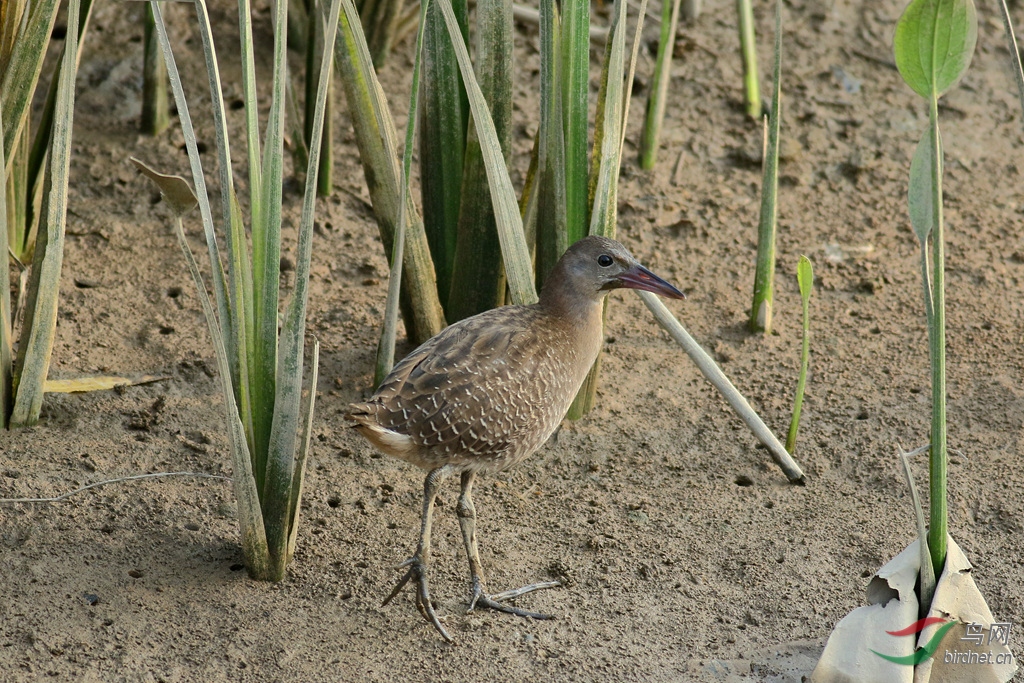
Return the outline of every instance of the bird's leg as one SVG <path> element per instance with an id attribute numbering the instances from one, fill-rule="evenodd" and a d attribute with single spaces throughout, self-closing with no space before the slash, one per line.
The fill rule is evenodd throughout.
<path id="1" fill-rule="evenodd" d="M 423 617 L 436 628 L 446 641 L 454 642 L 441 623 L 433 608 L 429 593 L 427 575 L 430 551 L 430 540 L 433 508 L 438 491 L 442 482 L 451 472 L 451 466 L 444 466 L 430 471 L 425 478 L 424 487 L 424 498 L 420 538 L 415 555 L 399 565 L 399 567 L 410 567 L 388 597 L 383 602 L 382 606 L 387 605 L 411 579 L 417 582 L 416 604 Z"/>
<path id="2" fill-rule="evenodd" d="M 538 583 L 493 595 L 489 595 L 484 592 L 484 580 L 482 566 L 480 561 L 475 531 L 475 508 L 472 498 L 472 486 L 475 479 L 475 471 L 464 471 L 461 476 L 461 491 L 456 510 L 460 525 L 469 562 L 472 585 L 472 595 L 468 611 L 472 611 L 478 606 L 498 610 L 519 616 L 540 619 L 551 619 L 552 615 L 530 612 L 502 603 L 535 590 L 560 586 L 561 582 L 555 581 Z"/>

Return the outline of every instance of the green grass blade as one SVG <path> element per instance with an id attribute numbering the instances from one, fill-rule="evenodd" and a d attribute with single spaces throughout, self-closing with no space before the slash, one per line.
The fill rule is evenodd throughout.
<path id="1" fill-rule="evenodd" d="M 680 9 L 680 0 L 663 0 L 659 40 L 654 74 L 651 83 L 641 141 L 640 165 L 643 169 L 652 170 L 656 161 L 660 140 L 660 134 L 666 108 L 668 88 L 671 78 L 671 64 Z"/>
<path id="2" fill-rule="evenodd" d="M 195 193 L 198 198 L 205 239 L 211 264 L 211 272 L 218 320 L 222 326 L 221 333 L 222 337 L 230 339 L 229 314 L 228 298 L 220 252 L 215 232 L 210 203 L 195 134 L 180 78 L 167 35 L 159 2 L 150 2 L 154 15 L 157 35 L 168 71 L 168 78 L 174 98 L 189 160 Z"/>
<path id="3" fill-rule="evenodd" d="M 225 408 L 232 459 L 233 473 L 232 479 L 237 502 L 242 550 L 250 576 L 256 579 L 269 579 L 271 566 L 266 534 L 252 468 L 252 462 L 243 428 L 233 396 L 227 352 L 221 330 L 194 257 L 188 245 L 179 216 L 174 219 L 178 241 L 189 267 L 207 321 L 214 347 Z"/>
<path id="4" fill-rule="evenodd" d="M 254 43 L 251 21 L 251 10 L 249 0 L 239 0 L 239 18 L 242 70 L 242 89 L 245 106 L 247 153 L 249 172 L 250 214 L 251 225 L 262 224 L 262 173 L 261 150 L 253 49 Z"/>
<path id="5" fill-rule="evenodd" d="M 295 464 L 293 480 L 290 490 L 291 492 L 289 518 L 291 524 L 288 536 L 287 557 L 289 561 L 293 557 L 296 545 L 298 525 L 301 509 L 301 502 L 304 491 L 304 484 L 306 464 L 310 448 L 317 391 L 320 345 L 318 340 L 314 337 L 313 342 L 309 396 L 303 422 L 303 432 Z"/>
<path id="6" fill-rule="evenodd" d="M 614 238 L 617 215 L 617 184 L 620 164 L 621 136 L 623 121 L 623 82 L 625 58 L 626 0 L 616 0 L 614 15 L 606 61 L 603 71 L 605 85 L 603 98 L 599 98 L 600 116 L 600 136 L 595 132 L 595 155 L 598 165 L 598 170 L 589 229 L 590 234 Z"/>
<path id="7" fill-rule="evenodd" d="M 403 268 L 391 268 L 389 278 L 384 320 L 378 345 L 375 366 L 374 386 L 379 386 L 390 372 L 393 367 L 397 332 L 397 323 Z M 421 0 L 421 8 L 419 28 L 417 36 L 411 89 L 400 181 L 400 190 L 403 196 L 409 197 L 409 182 L 418 116 L 422 56 L 426 23 L 425 14 L 429 6 L 429 0 Z M 407 231 L 406 211 L 411 202 L 407 201 L 399 204 L 399 212 L 392 255 L 390 260 L 391 264 L 403 262 Z"/>
<path id="8" fill-rule="evenodd" d="M 0 429 L 7 429 L 9 417 L 13 406 L 13 338 L 10 287 L 6 285 L 10 280 L 10 260 L 5 252 L 0 257 L 0 283 L 6 283 L 0 289 Z M 8 246 L 7 193 L 0 189 L 0 250 L 6 250 Z M 5 168 L 2 145 L 0 147 L 0 170 Z M 0 110 L 0 138 L 2 138 L 3 124 L 2 110 Z M 1 177 L 6 187 L 6 173 Z"/>
<path id="9" fill-rule="evenodd" d="M 323 47 L 324 19 L 320 10 L 320 0 L 310 0 L 310 10 L 307 23 L 307 42 L 305 52 L 305 102 L 303 138 L 306 144 L 306 153 L 312 137 L 312 130 L 314 123 L 314 110 L 317 96 L 319 69 Z M 331 152 L 333 145 L 333 80 L 332 80 L 327 100 L 322 137 L 322 148 L 320 152 L 320 166 L 318 172 L 318 196 L 330 196 L 333 188 L 333 156 Z"/>
<path id="10" fill-rule="evenodd" d="M 737 0 L 737 10 L 739 18 L 739 26 L 741 50 L 743 65 L 744 97 L 746 113 L 749 117 L 757 119 L 762 116 L 762 105 L 760 95 L 755 31 L 751 0 Z"/>
<path id="11" fill-rule="evenodd" d="M 35 122 L 36 130 L 28 157 L 26 174 L 27 184 L 26 205 L 21 209 L 29 232 L 24 236 L 21 246 L 21 253 L 27 255 L 31 254 L 32 242 L 38 226 L 44 180 L 44 168 L 51 137 L 53 116 L 59 80 L 59 73 L 67 45 L 65 42 L 42 108 Z M 86 34 L 93 5 L 92 0 L 82 0 L 79 24 L 76 69 L 80 63 Z"/>
<path id="12" fill-rule="evenodd" d="M 145 9 L 143 42 L 144 46 L 143 79 L 142 107 L 140 127 L 145 134 L 154 135 L 158 134 L 167 128 L 170 122 L 167 93 L 167 80 L 166 65 L 157 44 L 152 11 L 147 4 Z"/>
<path id="13" fill-rule="evenodd" d="M 280 245 L 286 91 L 288 75 L 286 47 L 287 2 L 276 3 L 274 46 L 272 96 L 262 162 L 263 181 L 262 190 L 261 223 L 252 225 L 255 335 L 252 382 L 252 389 L 254 442 L 252 446 L 258 491 L 265 492 L 267 459 L 275 406 L 278 347 L 278 319 L 280 262 Z"/>
<path id="14" fill-rule="evenodd" d="M 555 0 L 541 0 L 540 11 L 541 73 L 541 110 L 537 144 L 539 148 L 537 161 L 538 175 L 536 183 L 536 279 L 538 287 L 542 287 L 547 276 L 569 244 L 569 238 L 566 191 L 566 158 L 563 119 L 560 48 L 560 21 Z"/>
<path id="15" fill-rule="evenodd" d="M 227 287 L 229 300 L 227 321 L 221 320 L 228 343 L 226 347 L 235 395 L 245 425 L 252 425 L 250 373 L 250 340 L 245 336 L 248 325 L 244 315 L 252 306 L 246 303 L 252 298 L 251 284 L 247 289 L 243 271 L 250 271 L 247 243 L 235 192 L 225 108 L 220 74 L 209 16 L 204 2 L 196 2 L 197 21 L 204 54 L 212 107 L 218 155 L 222 219 L 224 227 L 228 274 Z"/>
<path id="16" fill-rule="evenodd" d="M 271 556 L 273 581 L 283 578 L 289 557 L 288 550 L 291 528 L 290 513 L 294 490 L 296 443 L 302 405 L 301 401 L 308 287 L 321 148 L 327 97 L 330 90 L 331 66 L 341 0 L 332 0 L 330 19 L 327 24 L 320 68 L 304 196 L 298 235 L 295 286 L 286 310 L 281 331 L 273 419 L 269 438 L 265 481 L 262 499 L 268 546 Z"/>
<path id="17" fill-rule="evenodd" d="M 37 84 L 59 6 L 58 0 L 41 0 L 30 8 L 26 26 L 14 44 L 14 48 L 0 83 L 0 105 L 4 112 L 4 118 L 7 124 L 4 131 L 3 145 L 8 175 L 14 158 L 14 147 L 26 125 L 31 103 Z M 74 41 L 77 46 L 77 29 Z M 73 24 L 78 25 L 77 16 Z"/>
<path id="18" fill-rule="evenodd" d="M 767 148 L 763 165 L 763 173 L 756 267 L 752 302 L 748 325 L 752 332 L 762 331 L 766 334 L 771 333 L 776 252 L 779 138 L 782 113 L 781 86 L 782 35 L 781 28 L 781 0 L 777 0 L 776 7 L 773 86 L 771 110 L 768 122 Z"/>
<path id="19" fill-rule="evenodd" d="M 454 50 L 448 37 L 440 7 L 435 3 L 428 7 L 424 43 L 419 154 L 423 219 L 437 278 L 437 286 L 441 302 L 449 319 L 448 299 L 452 286 L 452 273 L 458 233 L 467 124 L 466 96 Z M 466 35 L 460 22 L 460 36 Z"/>
<path id="20" fill-rule="evenodd" d="M 1024 113 L 1024 68 L 1021 61 L 1018 45 L 1013 28 L 1013 23 L 1007 5 L 1006 0 L 999 0 L 1000 14 L 1003 24 L 1007 40 L 1008 47 L 1011 57 L 1011 62 L 1014 79 L 1018 89 L 1018 94 L 1023 115 Z"/>
<path id="21" fill-rule="evenodd" d="M 392 256 L 401 199 L 396 136 L 385 96 L 377 80 L 353 0 L 342 0 L 343 4 L 336 47 L 339 78 L 344 90 L 367 185 L 385 252 L 390 260 Z M 435 273 L 425 232 L 416 207 L 407 196 L 405 257 L 403 263 L 401 307 L 407 331 L 414 342 L 424 342 L 445 327 L 444 315 L 438 296 Z"/>
<path id="22" fill-rule="evenodd" d="M 592 168 L 596 166 L 591 194 L 593 203 L 591 210 L 590 234 L 614 238 L 617 218 L 617 185 L 621 158 L 624 103 L 623 81 L 625 61 L 626 13 L 627 9 L 626 0 L 616 0 L 613 11 L 613 19 L 602 72 L 602 83 L 598 99 L 598 112 L 595 128 L 595 146 Z M 572 420 L 579 419 L 593 408 L 599 381 L 601 358 L 600 355 L 595 361 L 567 414 L 567 418 Z"/>
<path id="23" fill-rule="evenodd" d="M 69 0 L 66 46 L 55 105 L 52 140 L 49 155 L 49 181 L 44 206 L 44 217 L 35 251 L 19 351 L 14 371 L 14 404 L 10 424 L 15 427 L 28 426 L 38 421 L 56 328 L 60 273 L 62 264 L 73 122 L 80 0 Z"/>
<path id="24" fill-rule="evenodd" d="M 474 76 L 468 53 L 450 0 L 440 0 L 434 5 L 441 8 L 464 81 L 474 122 L 478 133 L 503 255 L 503 263 L 513 304 L 528 304 L 536 302 L 537 296 L 532 274 L 532 264 L 525 238 L 517 200 L 504 161 L 500 144 L 485 101 Z"/>
<path id="25" fill-rule="evenodd" d="M 8 210 L 7 217 L 9 228 L 8 246 L 13 254 L 23 263 L 31 261 L 35 235 L 29 210 L 33 203 L 34 198 L 29 189 L 30 185 L 28 178 L 30 132 L 27 125 L 22 132 L 21 139 L 16 141 L 14 153 L 15 159 L 9 166 L 5 191 Z"/>
<path id="26" fill-rule="evenodd" d="M 590 23 L 590 0 L 567 0 L 561 4 L 563 14 L 559 39 L 559 47 L 561 54 L 560 73 L 565 153 L 565 181 L 567 226 L 568 232 L 567 243 L 571 244 L 586 235 L 589 217 L 588 184 L 589 180 L 588 147 L 589 113 Z"/>
<path id="27" fill-rule="evenodd" d="M 475 127 L 471 124 L 466 143 L 457 238 L 452 270 L 452 284 L 446 309 L 449 322 L 454 322 L 503 304 L 505 293 L 505 280 L 501 265 L 501 248 L 491 204 L 484 199 L 489 189 L 481 148 Z M 511 0 L 478 0 L 476 14 L 477 39 L 476 60 L 476 74 L 481 91 L 488 105 L 506 168 L 512 141 L 512 74 L 513 28 Z"/>
<path id="28" fill-rule="evenodd" d="M 802 305 L 803 323 L 801 362 L 794 402 L 792 417 L 786 443 L 786 449 L 790 454 L 794 453 L 798 432 L 802 405 L 805 391 L 809 357 L 810 326 L 809 300 L 813 289 L 813 270 L 811 262 L 806 256 L 801 255 L 798 263 L 797 276 Z"/>

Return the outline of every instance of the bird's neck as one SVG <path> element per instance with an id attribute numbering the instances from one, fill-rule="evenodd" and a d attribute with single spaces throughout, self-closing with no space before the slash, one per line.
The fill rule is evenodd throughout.
<path id="1" fill-rule="evenodd" d="M 581 286 L 578 279 L 573 277 L 563 266 L 563 262 L 559 262 L 549 275 L 540 294 L 539 305 L 549 313 L 570 323 L 577 326 L 591 322 L 595 317 L 600 319 L 605 292 L 588 291 Z"/>

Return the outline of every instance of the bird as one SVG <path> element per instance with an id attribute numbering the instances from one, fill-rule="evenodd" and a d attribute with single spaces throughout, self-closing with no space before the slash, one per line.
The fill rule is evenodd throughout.
<path id="1" fill-rule="evenodd" d="M 382 605 L 387 605 L 410 581 L 414 582 L 418 610 L 446 641 L 453 642 L 431 603 L 428 581 L 433 506 L 444 479 L 460 474 L 461 490 L 456 509 L 470 569 L 471 592 L 468 612 L 484 607 L 534 619 L 549 619 L 552 615 L 527 611 L 505 603 L 531 591 L 560 585 L 558 581 L 538 583 L 497 594 L 487 594 L 476 538 L 476 513 L 471 491 L 478 475 L 490 475 L 512 467 L 538 450 L 556 431 L 599 354 L 603 341 L 603 303 L 607 294 L 618 287 L 645 290 L 674 299 L 686 298 L 680 290 L 641 265 L 620 242 L 600 236 L 587 236 L 571 245 L 552 269 L 535 304 L 502 306 L 456 322 L 422 344 L 397 364 L 367 401 L 350 405 L 345 416 L 376 449 L 426 470 L 420 534 L 415 554 L 397 567 L 408 569 Z"/>

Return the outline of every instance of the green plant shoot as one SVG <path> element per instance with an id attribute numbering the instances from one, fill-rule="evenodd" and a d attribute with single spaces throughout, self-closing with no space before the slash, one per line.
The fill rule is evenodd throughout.
<path id="1" fill-rule="evenodd" d="M 771 332 L 776 255 L 775 251 L 777 223 L 778 171 L 780 123 L 782 114 L 781 85 L 782 34 L 781 29 L 781 0 L 776 3 L 773 85 L 771 112 L 767 121 L 767 139 L 763 169 L 756 267 L 752 304 L 748 324 L 752 332 L 763 331 L 766 335 Z"/>
<path id="2" fill-rule="evenodd" d="M 800 367 L 791 422 L 785 446 L 790 454 L 794 453 L 798 433 L 800 417 L 806 384 L 809 356 L 810 334 L 810 322 L 809 303 L 813 288 L 813 272 L 812 263 L 805 255 L 801 255 L 797 267 L 797 277 L 802 306 L 802 342 Z"/>
<path id="3" fill-rule="evenodd" d="M 744 98 L 746 115 L 757 120 L 762 114 L 762 106 L 760 94 L 754 21 L 751 0 L 737 0 L 737 9 L 739 21 L 740 45 L 743 64 Z"/>
<path id="4" fill-rule="evenodd" d="M 929 546 L 935 573 L 940 575 L 945 562 L 948 530 L 947 489 L 947 458 L 945 358 L 944 240 L 942 178 L 942 149 L 938 121 L 938 99 L 962 78 L 971 61 L 977 38 L 977 18 L 973 0 L 914 0 L 904 11 L 897 24 L 894 39 L 895 60 L 901 76 L 912 89 L 927 100 L 929 109 L 929 128 L 918 145 L 911 168 L 908 202 L 915 233 L 922 242 L 922 274 L 927 314 L 928 310 L 930 356 L 932 375 L 932 415 L 929 472 Z M 927 258 L 929 238 L 931 242 L 930 280 Z"/>

